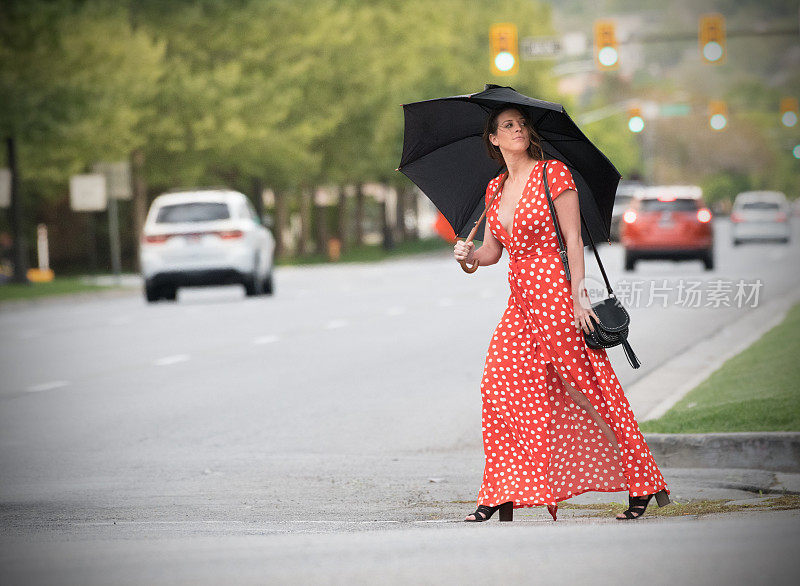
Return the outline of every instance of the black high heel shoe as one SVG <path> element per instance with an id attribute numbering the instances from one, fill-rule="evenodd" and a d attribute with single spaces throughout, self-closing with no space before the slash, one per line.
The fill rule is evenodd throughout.
<path id="1" fill-rule="evenodd" d="M 668 495 L 664 489 L 663 489 L 655 493 L 642 497 L 635 497 L 629 496 L 629 508 L 622 513 L 625 517 L 616 517 L 617 520 L 624 520 L 637 519 L 643 515 L 652 497 L 655 496 L 659 507 L 665 506 L 671 502 Z"/>
<path id="2" fill-rule="evenodd" d="M 493 507 L 489 507 L 484 505 L 479 505 L 474 513 L 471 514 L 476 518 L 474 519 L 463 519 L 467 522 L 481 522 L 487 520 L 498 510 L 500 511 L 499 516 L 499 521 L 513 521 L 513 501 L 509 501 L 507 502 Z"/>

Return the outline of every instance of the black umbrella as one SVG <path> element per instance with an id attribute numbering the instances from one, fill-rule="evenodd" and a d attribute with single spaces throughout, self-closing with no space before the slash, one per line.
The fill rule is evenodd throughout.
<path id="1" fill-rule="evenodd" d="M 582 236 L 584 243 L 589 243 L 586 226 L 595 240 L 608 240 L 615 194 L 621 175 L 604 154 L 586 138 L 561 105 L 528 97 L 509 87 L 486 84 L 483 92 L 421 101 L 403 105 L 405 122 L 403 152 L 399 170 L 415 183 L 436 206 L 451 225 L 457 236 L 483 240 L 484 195 L 489 181 L 498 175 L 504 167 L 488 156 L 482 138 L 485 123 L 491 111 L 500 105 L 511 104 L 527 111 L 542 142 L 545 157 L 560 160 L 570 169 L 576 184 L 583 219 Z"/>

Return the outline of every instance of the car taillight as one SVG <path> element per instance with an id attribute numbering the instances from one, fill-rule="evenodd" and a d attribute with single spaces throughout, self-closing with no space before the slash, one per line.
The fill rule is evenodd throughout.
<path id="1" fill-rule="evenodd" d="M 635 222 L 637 215 L 635 211 L 631 210 L 627 210 L 623 215 L 623 221 L 630 224 L 631 223 Z"/>
<path id="2" fill-rule="evenodd" d="M 712 217 L 710 210 L 706 208 L 702 208 L 697 211 L 697 220 L 703 223 L 706 223 L 710 221 Z"/>
<path id="3" fill-rule="evenodd" d="M 742 221 L 742 219 L 741 215 L 736 212 L 732 212 L 730 216 L 731 223 L 732 222 L 737 223 Z"/>
<path id="4" fill-rule="evenodd" d="M 244 233 L 240 230 L 228 230 L 226 231 L 217 231 L 216 233 L 220 238 L 225 239 L 237 239 L 242 237 Z"/>
<path id="5" fill-rule="evenodd" d="M 143 237 L 143 242 L 150 244 L 158 244 L 166 242 L 170 236 L 169 234 L 163 234 L 161 235 L 147 235 Z"/>

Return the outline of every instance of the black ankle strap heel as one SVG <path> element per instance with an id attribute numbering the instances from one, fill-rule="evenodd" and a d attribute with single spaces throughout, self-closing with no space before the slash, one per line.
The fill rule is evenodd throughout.
<path id="1" fill-rule="evenodd" d="M 619 520 L 624 520 L 637 519 L 643 515 L 649 503 L 653 496 L 656 496 L 656 501 L 659 507 L 665 506 L 671 502 L 664 488 L 656 493 L 641 497 L 635 497 L 629 496 L 629 508 L 622 513 L 625 517 L 615 517 Z"/>
<path id="2" fill-rule="evenodd" d="M 513 521 L 513 501 L 509 501 L 507 502 L 493 507 L 489 507 L 484 505 L 479 505 L 473 515 L 476 519 L 465 519 L 466 522 L 480 522 L 485 521 L 492 517 L 495 511 L 499 510 L 499 520 L 504 522 L 507 521 Z"/>

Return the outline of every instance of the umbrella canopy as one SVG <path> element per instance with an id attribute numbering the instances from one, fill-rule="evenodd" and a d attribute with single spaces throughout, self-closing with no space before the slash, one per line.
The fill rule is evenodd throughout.
<path id="1" fill-rule="evenodd" d="M 586 225 L 582 227 L 583 242 L 588 244 L 587 225 L 594 240 L 608 240 L 614 199 L 621 175 L 604 154 L 586 138 L 561 105 L 528 97 L 509 87 L 486 84 L 484 92 L 420 101 L 403 105 L 405 122 L 403 152 L 399 170 L 415 183 L 444 215 L 458 236 L 466 237 L 484 210 L 484 196 L 489 181 L 498 175 L 504 167 L 488 155 L 482 137 L 485 124 L 491 111 L 506 103 L 526 111 L 542 141 L 541 145 L 547 159 L 556 159 L 567 165 L 573 176 L 578 191 L 581 211 Z M 474 239 L 483 240 L 484 223 L 482 219 Z"/>

